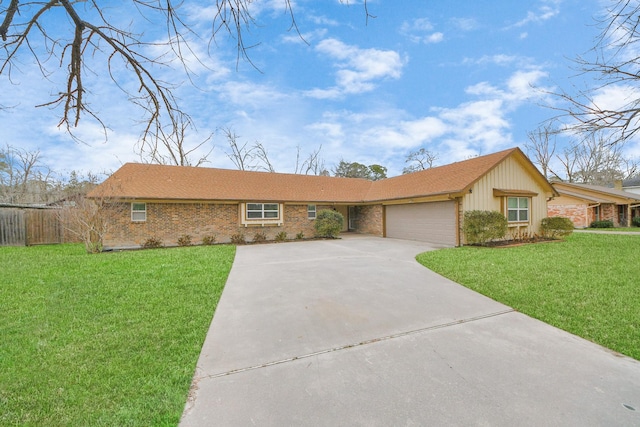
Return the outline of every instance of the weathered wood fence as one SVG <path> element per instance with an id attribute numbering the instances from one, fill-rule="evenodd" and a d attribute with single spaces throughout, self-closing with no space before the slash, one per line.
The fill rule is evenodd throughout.
<path id="1" fill-rule="evenodd" d="M 10 207 L 0 207 L 0 246 L 27 246 L 31 245 L 63 243 L 65 238 L 64 227 L 59 213 L 60 209 L 45 209 Z"/>

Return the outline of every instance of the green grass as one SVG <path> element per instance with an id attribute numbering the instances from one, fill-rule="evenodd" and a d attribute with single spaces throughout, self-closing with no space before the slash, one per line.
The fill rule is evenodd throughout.
<path id="1" fill-rule="evenodd" d="M 177 425 L 183 410 L 201 347 L 233 261 L 236 249 L 231 246 L 206 246 L 87 255 L 80 244 L 21 248 L 0 247 L 0 338 L 0 425 L 95 426 Z"/>
<path id="2" fill-rule="evenodd" d="M 640 264 L 637 260 L 640 247 L 640 237 L 632 235 L 610 235 L 590 233 L 574 233 L 564 242 L 543 243 L 507 248 L 490 248 L 466 247 L 447 249 L 420 254 L 417 258 L 420 263 L 446 277 L 528 315 L 634 358 L 640 360 Z"/>

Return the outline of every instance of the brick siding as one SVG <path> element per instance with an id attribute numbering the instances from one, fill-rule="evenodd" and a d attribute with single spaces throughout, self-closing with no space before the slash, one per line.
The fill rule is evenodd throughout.
<path id="1" fill-rule="evenodd" d="M 383 237 L 383 221 L 384 223 L 383 209 L 383 205 L 366 205 L 366 206 L 357 206 L 357 218 L 355 222 L 355 232 L 364 234 L 368 234 Z"/>
<path id="2" fill-rule="evenodd" d="M 570 218 L 576 228 L 587 228 L 592 222 L 596 220 L 594 207 L 589 207 L 585 204 L 559 205 L 548 204 L 548 217 L 565 217 Z M 613 204 L 600 204 L 600 220 L 608 220 L 613 221 L 615 227 L 620 226 L 617 215 L 617 205 Z"/>
<path id="3" fill-rule="evenodd" d="M 106 248 L 119 248 L 140 247 L 149 237 L 161 240 L 165 246 L 175 246 L 181 236 L 189 235 L 193 244 L 200 244 L 203 237 L 214 235 L 217 243 L 229 243 L 233 234 L 242 233 L 247 242 L 251 242 L 258 233 L 264 233 L 267 240 L 274 240 L 280 232 L 285 232 L 288 239 L 295 239 L 299 232 L 306 238 L 315 236 L 314 221 L 308 218 L 307 205 L 284 205 L 283 222 L 281 226 L 272 225 L 260 226 L 241 226 L 239 219 L 239 205 L 234 204 L 188 203 L 146 203 L 147 219 L 143 222 L 131 222 L 130 204 L 124 209 L 114 207 L 111 211 L 107 210 L 106 215 L 113 217 L 104 242 Z M 358 232 L 382 236 L 382 205 L 361 207 Z M 330 205 L 316 205 L 316 212 L 325 209 L 333 209 Z"/>
<path id="4" fill-rule="evenodd" d="M 548 204 L 547 208 L 549 217 L 565 217 L 571 220 L 576 228 L 584 228 L 589 226 L 590 222 L 586 215 L 586 204 L 558 205 L 554 205 Z"/>

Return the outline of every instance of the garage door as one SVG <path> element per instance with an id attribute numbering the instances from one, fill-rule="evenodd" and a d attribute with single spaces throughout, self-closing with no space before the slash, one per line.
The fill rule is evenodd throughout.
<path id="1" fill-rule="evenodd" d="M 393 205 L 386 206 L 386 237 L 423 241 L 453 246 L 456 246 L 456 224 L 455 217 L 456 213 L 454 201 Z"/>

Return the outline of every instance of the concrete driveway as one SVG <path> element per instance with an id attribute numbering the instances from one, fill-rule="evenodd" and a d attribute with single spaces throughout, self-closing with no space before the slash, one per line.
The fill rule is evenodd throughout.
<path id="1" fill-rule="evenodd" d="M 437 275 L 415 262 L 415 254 L 435 248 L 425 243 L 355 235 L 338 240 L 240 246 L 226 286 L 201 353 L 190 396 L 180 426 L 295 426 L 488 425 L 494 426 L 533 425 L 583 426 L 588 425 L 627 426 L 640 425 L 640 363 L 526 316 Z"/>

